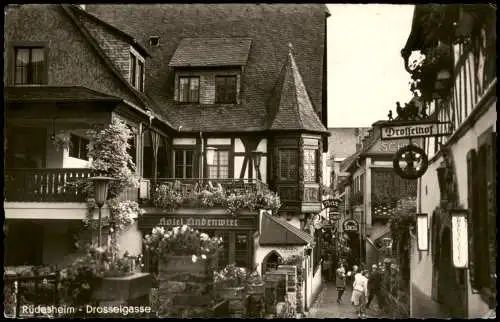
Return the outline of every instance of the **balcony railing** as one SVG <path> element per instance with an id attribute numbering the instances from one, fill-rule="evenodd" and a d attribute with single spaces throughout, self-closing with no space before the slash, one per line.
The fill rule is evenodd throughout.
<path id="1" fill-rule="evenodd" d="M 5 201 L 28 202 L 83 202 L 87 199 L 83 193 L 77 190 L 67 188 L 68 182 L 89 178 L 98 174 L 95 170 L 83 168 L 66 168 L 64 169 L 58 168 L 56 169 L 6 169 L 4 173 L 5 177 L 4 181 L 5 185 Z"/>
<path id="2" fill-rule="evenodd" d="M 151 178 L 151 185 L 154 192 L 154 188 L 159 185 L 165 184 L 169 186 L 173 189 L 183 194 L 187 194 L 205 189 L 214 189 L 221 188 L 225 191 L 230 193 L 233 192 L 236 194 L 247 192 L 266 192 L 270 191 L 267 185 L 259 180 L 255 179 L 216 179 L 198 178 L 194 179 L 172 178 L 158 178 L 155 180 Z"/>

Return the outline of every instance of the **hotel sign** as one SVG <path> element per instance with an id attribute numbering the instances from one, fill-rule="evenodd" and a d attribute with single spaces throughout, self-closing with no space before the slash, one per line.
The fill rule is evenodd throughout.
<path id="1" fill-rule="evenodd" d="M 451 122 L 424 122 L 418 123 L 414 122 L 406 124 L 393 124 L 396 122 L 388 122 L 388 124 L 381 125 L 381 140 L 390 140 L 406 138 L 426 137 L 437 136 L 446 136 L 451 134 L 452 132 Z"/>
<path id="2" fill-rule="evenodd" d="M 208 215 L 184 215 L 144 214 L 139 217 L 139 227 L 142 229 L 151 229 L 156 226 L 161 226 L 166 228 L 170 228 L 178 226 L 187 225 L 197 229 L 238 230 L 254 230 L 258 229 L 258 219 L 256 215 L 240 216 L 235 217 L 231 215 L 223 216 L 225 215 L 218 215 L 212 216 Z"/>

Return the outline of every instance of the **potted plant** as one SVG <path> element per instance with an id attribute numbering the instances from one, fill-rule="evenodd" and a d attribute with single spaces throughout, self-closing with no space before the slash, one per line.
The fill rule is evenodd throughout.
<path id="1" fill-rule="evenodd" d="M 243 295 L 248 282 L 249 274 L 246 268 L 238 267 L 233 264 L 228 264 L 225 268 L 218 272 L 214 272 L 214 287 L 219 295 L 224 299 L 229 300 L 241 299 Z"/>
<path id="2" fill-rule="evenodd" d="M 150 274 L 139 272 L 132 268 L 130 260 L 126 257 L 120 257 L 115 255 L 113 249 L 86 244 L 79 249 L 83 253 L 69 265 L 60 270 L 60 280 L 59 284 L 60 296 L 63 303 L 77 307 L 81 307 L 90 304 L 98 305 L 101 303 L 113 303 L 126 305 L 132 301 L 144 298 L 148 295 L 151 285 L 151 278 Z M 147 304 L 147 300 L 144 300 L 144 304 Z"/>
<path id="3" fill-rule="evenodd" d="M 222 237 L 211 237 L 192 228 L 186 225 L 174 227 L 170 230 L 166 230 L 162 227 L 157 227 L 153 228 L 152 233 L 145 236 L 144 244 L 158 259 L 160 275 L 163 272 L 167 273 L 182 272 L 195 274 L 208 275 L 210 265 L 214 256 L 222 244 Z"/>
<path id="4" fill-rule="evenodd" d="M 263 294 L 265 289 L 265 284 L 260 274 L 255 270 L 248 276 L 247 283 L 247 293 L 250 294 Z"/>

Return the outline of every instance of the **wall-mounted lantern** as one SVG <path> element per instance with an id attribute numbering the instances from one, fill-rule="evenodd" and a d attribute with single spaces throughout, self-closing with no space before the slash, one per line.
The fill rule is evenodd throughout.
<path id="1" fill-rule="evenodd" d="M 453 264 L 456 268 L 467 268 L 468 264 L 468 224 L 467 219 L 468 211 L 464 209 L 451 209 L 452 246 L 452 250 Z"/>
<path id="2" fill-rule="evenodd" d="M 429 235 L 429 233 L 428 214 L 424 213 L 420 213 L 416 215 L 417 231 L 417 247 L 419 251 L 428 251 Z"/>
<path id="3" fill-rule="evenodd" d="M 214 165 L 215 155 L 215 153 L 217 149 L 213 147 L 206 147 L 206 159 L 207 165 Z"/>

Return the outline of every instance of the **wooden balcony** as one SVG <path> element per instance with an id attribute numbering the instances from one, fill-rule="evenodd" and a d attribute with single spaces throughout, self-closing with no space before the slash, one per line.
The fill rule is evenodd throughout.
<path id="1" fill-rule="evenodd" d="M 8 202 L 85 202 L 86 196 L 78 190 L 67 188 L 67 183 L 91 177 L 98 174 L 95 170 L 84 168 L 57 168 L 53 169 L 5 169 L 5 179 L 4 200 Z"/>

